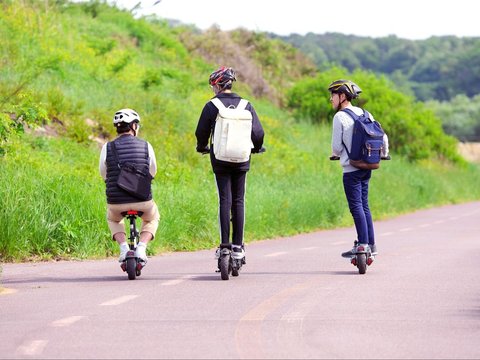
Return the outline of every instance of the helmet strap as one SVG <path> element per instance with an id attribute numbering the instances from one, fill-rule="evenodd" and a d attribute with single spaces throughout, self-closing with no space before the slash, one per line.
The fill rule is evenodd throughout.
<path id="1" fill-rule="evenodd" d="M 133 122 L 130 124 L 130 128 L 133 132 L 133 134 L 136 138 L 137 136 L 138 123 L 137 122 Z M 135 127 L 134 124 L 137 124 Z"/>
<path id="2" fill-rule="evenodd" d="M 343 100 L 339 102 L 338 106 L 337 107 L 336 111 L 340 111 L 342 109 L 342 105 L 344 102 L 348 102 L 347 98 L 345 94 L 343 94 L 345 96 Z M 340 98 L 342 94 L 342 93 L 338 93 L 339 98 L 340 100 Z"/>

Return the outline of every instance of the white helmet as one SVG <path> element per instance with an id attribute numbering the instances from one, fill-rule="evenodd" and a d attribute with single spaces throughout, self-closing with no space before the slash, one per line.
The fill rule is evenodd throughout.
<path id="1" fill-rule="evenodd" d="M 140 117 L 137 112 L 131 109 L 125 108 L 127 109 L 122 109 L 116 112 L 113 118 L 113 123 L 114 125 L 124 122 L 122 123 L 127 123 L 129 124 L 135 121 L 140 122 Z"/>

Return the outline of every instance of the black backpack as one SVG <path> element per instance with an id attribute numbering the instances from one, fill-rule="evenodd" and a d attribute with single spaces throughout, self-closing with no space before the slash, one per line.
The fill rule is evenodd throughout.
<path id="1" fill-rule="evenodd" d="M 371 119 L 370 115 L 367 111 L 362 109 L 364 113 L 360 115 L 355 114 L 351 109 L 346 108 L 342 110 L 351 116 L 354 121 L 353 135 L 352 140 L 351 151 L 349 152 L 344 144 L 346 150 L 352 166 L 361 169 L 369 169 L 371 170 L 379 168 L 383 150 L 385 145 L 383 139 L 385 133 L 381 126 L 378 122 Z"/>

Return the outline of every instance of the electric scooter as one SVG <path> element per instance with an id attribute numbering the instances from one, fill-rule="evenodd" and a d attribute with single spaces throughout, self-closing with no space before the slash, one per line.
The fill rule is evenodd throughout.
<path id="1" fill-rule="evenodd" d="M 123 271 L 128 273 L 128 280 L 135 280 L 137 276 L 141 276 L 141 271 L 143 267 L 143 263 L 140 259 L 135 256 L 135 252 L 139 239 L 139 233 L 136 227 L 136 221 L 137 217 L 141 217 L 143 214 L 143 212 L 134 210 L 130 210 L 121 213 L 123 217 L 127 218 L 129 222 L 129 234 L 128 243 L 130 250 L 128 251 L 124 261 L 120 265 Z"/>
<path id="2" fill-rule="evenodd" d="M 220 244 L 220 255 L 218 261 L 218 268 L 217 272 L 221 272 L 221 280 L 229 280 L 229 276 L 230 274 L 235 277 L 239 275 L 240 270 L 244 264 L 246 264 L 245 256 L 241 259 L 237 259 L 232 256 L 232 252 L 233 252 L 231 244 Z"/>

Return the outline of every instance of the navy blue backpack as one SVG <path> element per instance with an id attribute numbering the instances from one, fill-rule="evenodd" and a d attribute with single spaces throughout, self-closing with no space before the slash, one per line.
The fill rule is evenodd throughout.
<path id="1" fill-rule="evenodd" d="M 380 124 L 376 121 L 372 120 L 369 113 L 365 110 L 361 116 L 356 114 L 350 109 L 346 108 L 342 110 L 351 116 L 354 121 L 353 135 L 352 140 L 351 150 L 349 153 L 344 143 L 351 165 L 360 169 L 379 169 L 384 143 L 383 138 L 385 133 Z"/>

